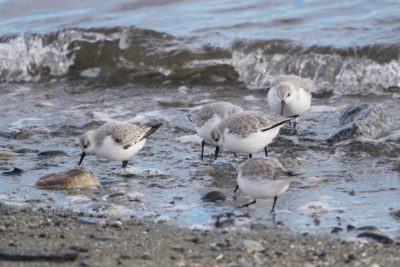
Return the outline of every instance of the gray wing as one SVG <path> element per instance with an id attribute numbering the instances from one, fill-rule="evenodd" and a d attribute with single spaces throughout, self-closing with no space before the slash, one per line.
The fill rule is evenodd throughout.
<path id="1" fill-rule="evenodd" d="M 269 158 L 264 158 L 252 159 L 248 161 L 241 167 L 241 171 L 242 175 L 248 179 L 255 180 L 261 180 L 270 179 L 274 180 L 287 178 L 288 175 L 286 170 L 282 165 L 276 158 L 271 157 Z"/>
<path id="2" fill-rule="evenodd" d="M 235 113 L 243 111 L 241 107 L 234 105 L 228 102 L 214 102 L 216 103 L 211 103 L 204 106 L 199 110 L 188 114 L 189 119 L 198 127 L 202 126 L 210 119 L 215 115 L 217 115 L 222 119 L 226 118 Z"/>
<path id="3" fill-rule="evenodd" d="M 311 94 L 311 89 L 312 85 L 311 84 L 308 80 L 303 78 L 299 76 L 293 75 L 284 75 L 277 77 L 272 83 L 272 87 L 275 87 L 281 83 L 285 82 L 290 83 L 291 83 L 297 88 L 302 88 L 309 94 Z"/>
<path id="4" fill-rule="evenodd" d="M 271 115 L 260 112 L 254 111 L 246 111 L 239 113 L 235 114 L 221 122 L 219 126 L 222 132 L 227 128 L 230 132 L 241 136 L 242 137 L 246 137 L 253 133 L 260 131 L 267 128 L 272 128 L 274 125 L 288 121 L 289 119 L 284 117 Z"/>
<path id="5" fill-rule="evenodd" d="M 152 126 L 142 125 L 137 125 L 128 123 L 124 123 L 110 122 L 98 128 L 98 138 L 103 140 L 105 136 L 111 136 L 116 143 L 121 145 L 122 147 L 126 149 L 142 140 L 144 138 L 148 136 L 148 132 L 152 130 Z"/>

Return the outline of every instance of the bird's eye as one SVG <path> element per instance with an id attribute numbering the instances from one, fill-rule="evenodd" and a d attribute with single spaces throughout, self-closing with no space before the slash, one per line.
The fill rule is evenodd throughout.
<path id="1" fill-rule="evenodd" d="M 288 98 L 291 94 L 292 93 L 288 93 Z"/>
<path id="2" fill-rule="evenodd" d="M 215 138 L 215 142 L 218 142 L 220 140 L 217 138 Z"/>

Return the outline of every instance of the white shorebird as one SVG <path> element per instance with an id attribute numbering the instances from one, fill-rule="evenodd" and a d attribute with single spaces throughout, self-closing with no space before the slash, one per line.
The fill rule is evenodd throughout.
<path id="1" fill-rule="evenodd" d="M 80 166 L 86 155 L 96 155 L 111 160 L 115 160 L 122 161 L 122 167 L 124 168 L 127 166 L 129 158 L 142 149 L 148 136 L 155 132 L 163 123 L 159 123 L 152 125 L 138 125 L 125 122 L 109 122 L 94 130 L 91 130 L 80 137 L 80 146 L 83 150 L 79 163 Z"/>
<path id="2" fill-rule="evenodd" d="M 268 103 L 271 109 L 274 113 L 279 114 L 283 116 L 300 115 L 304 114 L 310 107 L 312 95 L 311 94 L 311 89 L 312 85 L 305 79 L 301 77 L 293 75 L 283 75 L 278 77 L 273 81 L 270 89 L 268 93 Z M 294 122 L 294 129 L 296 126 L 296 122 Z"/>
<path id="3" fill-rule="evenodd" d="M 196 125 L 196 131 L 198 135 L 202 138 L 201 159 L 203 159 L 204 147 L 205 143 L 215 145 L 215 144 L 210 135 L 212 130 L 216 126 L 224 119 L 230 116 L 235 113 L 243 111 L 241 107 L 235 105 L 228 102 L 216 102 L 204 105 L 201 109 L 188 114 L 188 119 Z"/>
<path id="4" fill-rule="evenodd" d="M 297 117 L 297 115 L 288 117 L 284 117 L 277 115 L 271 115 L 256 111 L 243 111 L 232 115 L 225 119 L 211 131 L 211 137 L 217 146 L 216 148 L 215 159 L 218 157 L 219 146 L 233 152 L 244 153 L 248 153 L 250 158 L 252 157 L 252 153 L 258 152 L 264 150 L 266 156 L 268 156 L 267 145 L 271 143 L 278 134 L 280 129 L 283 125 L 285 123 Z"/>
<path id="5" fill-rule="evenodd" d="M 247 207 L 253 204 L 255 204 L 257 199 L 263 199 L 274 198 L 274 200 L 271 212 L 274 212 L 275 206 L 278 196 L 287 190 L 291 182 L 295 180 L 292 173 L 286 170 L 279 161 L 279 160 L 273 157 L 264 158 L 250 159 L 243 164 L 239 168 L 237 179 L 237 183 L 240 189 L 246 194 L 254 198 L 252 202 L 243 205 L 239 208 Z"/>

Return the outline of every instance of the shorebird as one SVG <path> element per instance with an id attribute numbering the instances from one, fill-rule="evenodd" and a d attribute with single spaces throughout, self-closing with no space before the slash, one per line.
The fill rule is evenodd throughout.
<path id="1" fill-rule="evenodd" d="M 218 156 L 219 147 L 222 147 L 230 151 L 240 153 L 248 153 L 250 159 L 253 153 L 265 150 L 265 156 L 268 156 L 267 144 L 268 146 L 278 134 L 281 127 L 287 122 L 297 117 L 297 115 L 288 117 L 284 117 L 277 115 L 271 115 L 256 111 L 245 111 L 231 115 L 225 119 L 214 128 L 211 132 L 211 137 L 217 146 L 215 153 L 215 160 Z"/>
<path id="2" fill-rule="evenodd" d="M 228 102 L 215 102 L 203 106 L 201 109 L 188 114 L 188 117 L 191 122 L 195 124 L 197 134 L 202 138 L 201 149 L 201 159 L 203 160 L 204 149 L 205 143 L 210 144 L 216 146 L 210 135 L 212 130 L 224 119 L 236 113 L 244 111 L 241 107 L 235 105 Z"/>
<path id="3" fill-rule="evenodd" d="M 302 115 L 310 108 L 312 95 L 311 94 L 311 84 L 305 79 L 301 77 L 293 75 L 283 75 L 278 77 L 273 81 L 270 89 L 268 93 L 268 103 L 271 109 L 274 113 L 279 114 L 283 116 Z M 296 128 L 296 120 L 294 123 L 294 128 Z"/>
<path id="4" fill-rule="evenodd" d="M 253 204 L 255 204 L 257 199 L 264 199 L 273 198 L 274 200 L 271 212 L 274 212 L 277 199 L 279 195 L 283 193 L 288 189 L 291 182 L 295 180 L 292 173 L 286 170 L 279 161 L 279 160 L 273 157 L 269 157 L 265 158 L 250 159 L 240 166 L 239 169 L 237 179 L 237 183 L 240 189 L 246 194 L 254 198 L 252 202 L 240 206 L 240 208 L 247 207 Z"/>
<path id="5" fill-rule="evenodd" d="M 109 122 L 94 130 L 91 130 L 80 137 L 80 146 L 82 149 L 81 157 L 78 165 L 80 165 L 86 155 L 94 155 L 105 158 L 109 160 L 115 160 L 122 161 L 122 167 L 125 169 L 128 163 L 128 159 L 142 149 L 145 144 L 147 137 L 156 131 L 163 123 L 159 123 L 152 125 L 140 125 L 123 122 Z"/>

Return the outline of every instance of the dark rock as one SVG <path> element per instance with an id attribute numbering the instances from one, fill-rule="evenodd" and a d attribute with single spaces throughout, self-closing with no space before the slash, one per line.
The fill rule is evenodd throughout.
<path id="1" fill-rule="evenodd" d="M 38 151 L 38 150 L 23 148 L 22 149 L 18 149 L 13 151 L 15 153 L 22 154 L 33 153 L 37 153 Z"/>
<path id="2" fill-rule="evenodd" d="M 38 155 L 40 157 L 53 157 L 68 156 L 65 152 L 61 151 L 53 150 L 55 151 L 47 151 L 39 152 Z"/>
<path id="3" fill-rule="evenodd" d="M 19 251 L 9 250 L 0 250 L 0 260 L 17 261 L 25 261 L 29 262 L 38 261 L 64 262 L 71 261 L 75 261 L 78 257 L 78 253 L 74 251 L 63 251 L 52 253 L 44 253 L 38 252 L 24 253 Z"/>
<path id="4" fill-rule="evenodd" d="M 390 212 L 391 217 L 398 221 L 400 221 L 400 210 L 396 210 L 398 211 L 394 211 Z"/>
<path id="5" fill-rule="evenodd" d="M 2 173 L 4 175 L 8 176 L 12 176 L 21 175 L 24 171 L 21 169 L 14 167 L 15 168 L 11 171 L 7 171 Z"/>
<path id="6" fill-rule="evenodd" d="M 352 225 L 348 224 L 350 225 L 347 225 L 347 231 L 352 231 L 356 229 L 356 227 Z"/>
<path id="7" fill-rule="evenodd" d="M 333 230 L 332 228 L 331 233 L 338 233 L 344 230 L 340 227 L 333 227 Z"/>
<path id="8" fill-rule="evenodd" d="M 216 217 L 215 227 L 220 228 L 221 228 L 234 225 L 235 219 L 235 214 L 231 213 L 226 213 L 218 215 Z"/>
<path id="9" fill-rule="evenodd" d="M 394 243 L 393 240 L 386 236 L 380 234 L 368 232 L 363 232 L 356 236 L 359 238 L 367 238 L 372 239 L 380 243 L 387 244 L 392 244 Z"/>
<path id="10" fill-rule="evenodd" d="M 212 203 L 222 202 L 226 200 L 226 195 L 223 193 L 219 191 L 210 191 L 202 197 L 202 200 L 206 202 L 214 202 Z"/>
<path id="11" fill-rule="evenodd" d="M 377 227 L 373 226 L 363 226 L 358 228 L 355 230 L 362 231 L 377 231 L 378 229 Z"/>
<path id="12" fill-rule="evenodd" d="M 359 104 L 355 105 L 347 105 L 342 111 L 339 119 L 341 128 L 326 141 L 331 144 L 341 141 L 358 137 L 365 137 L 369 139 L 375 139 L 384 135 L 389 129 L 393 121 L 393 116 L 389 112 L 385 110 L 383 106 L 379 104 Z"/>

